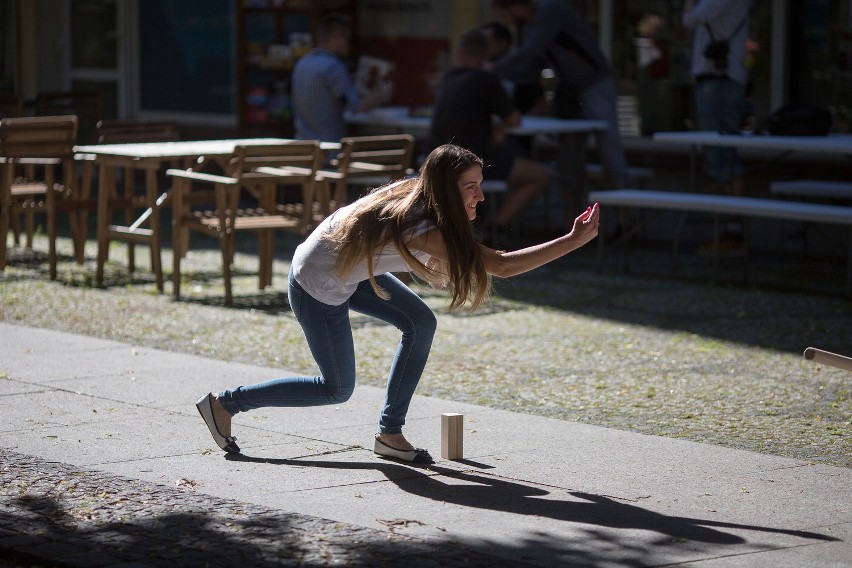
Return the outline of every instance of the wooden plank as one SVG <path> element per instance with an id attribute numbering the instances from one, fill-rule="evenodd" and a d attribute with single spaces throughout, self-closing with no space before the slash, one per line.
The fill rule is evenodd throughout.
<path id="1" fill-rule="evenodd" d="M 185 170 L 177 169 L 169 169 L 165 172 L 168 176 L 179 177 L 199 181 L 232 185 L 238 184 L 238 180 L 233 178 Z"/>
<path id="2" fill-rule="evenodd" d="M 852 371 L 852 358 L 826 351 L 818 349 L 809 346 L 804 352 L 805 359 L 821 364 L 828 365 L 849 371 Z"/>

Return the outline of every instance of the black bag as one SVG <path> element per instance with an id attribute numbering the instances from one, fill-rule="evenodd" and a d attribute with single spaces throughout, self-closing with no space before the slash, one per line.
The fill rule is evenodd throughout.
<path id="1" fill-rule="evenodd" d="M 706 46 L 703 53 L 704 56 L 712 61 L 716 70 L 722 71 L 728 69 L 728 57 L 730 49 L 729 41 L 726 39 L 712 41 Z"/>
<path id="2" fill-rule="evenodd" d="M 829 133 L 832 121 L 831 113 L 827 109 L 801 105 L 787 105 L 774 112 L 768 119 L 767 129 L 770 135 L 797 136 L 823 136 Z"/>
<path id="3" fill-rule="evenodd" d="M 715 70 L 720 71 L 727 71 L 729 64 L 729 58 L 730 46 L 728 38 L 723 38 L 717 39 L 710 24 L 706 22 L 705 26 L 708 32 L 710 38 L 710 42 L 705 48 L 703 52 L 704 57 L 705 57 L 713 62 Z M 734 29 L 730 37 L 736 36 L 745 24 L 748 16 L 746 16 Z"/>

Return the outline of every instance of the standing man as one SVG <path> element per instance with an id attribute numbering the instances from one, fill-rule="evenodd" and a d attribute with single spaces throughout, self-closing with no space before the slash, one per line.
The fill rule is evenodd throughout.
<path id="1" fill-rule="evenodd" d="M 317 47 L 300 59 L 295 65 L 292 78 L 292 102 L 296 134 L 296 138 L 336 142 L 346 135 L 346 126 L 344 120 L 344 111 L 363 112 L 389 101 L 393 92 L 389 89 L 377 92 L 365 99 L 360 97 L 342 60 L 349 55 L 351 39 L 351 26 L 348 19 L 340 14 L 328 14 L 321 20 L 317 32 Z"/>
<path id="2" fill-rule="evenodd" d="M 558 85 L 554 102 L 556 115 L 561 118 L 582 118 L 606 121 L 607 129 L 596 132 L 597 148 L 611 188 L 625 188 L 629 181 L 628 167 L 619 133 L 616 105 L 617 93 L 610 67 L 598 45 L 594 32 L 585 20 L 562 0 L 494 0 L 493 5 L 498 18 L 506 24 L 523 30 L 523 39 L 518 48 L 493 64 L 491 69 L 510 79 L 521 79 L 527 76 L 531 67 L 547 62 L 557 75 Z"/>
<path id="3" fill-rule="evenodd" d="M 684 26 L 694 31 L 691 71 L 695 81 L 695 101 L 697 126 L 699 130 L 729 132 L 739 132 L 741 122 L 740 105 L 745 97 L 748 74 L 745 63 L 751 0 L 685 0 L 682 21 Z M 724 194 L 742 195 L 741 165 L 733 148 L 707 147 L 704 154 L 705 171 L 710 178 L 723 186 Z M 743 248 L 743 230 L 741 221 L 735 220 L 727 223 L 720 242 L 723 251 L 730 251 Z"/>
<path id="4" fill-rule="evenodd" d="M 521 82 L 504 80 L 504 86 L 512 97 L 515 105 L 522 114 L 537 115 L 549 115 L 549 105 L 546 99 L 544 91 L 540 83 L 540 66 L 536 66 L 528 70 L 530 76 Z M 500 22 L 494 21 L 481 26 L 480 29 L 485 37 L 488 45 L 487 56 L 487 62 L 493 62 L 505 57 L 512 49 L 512 37 L 510 29 Z"/>

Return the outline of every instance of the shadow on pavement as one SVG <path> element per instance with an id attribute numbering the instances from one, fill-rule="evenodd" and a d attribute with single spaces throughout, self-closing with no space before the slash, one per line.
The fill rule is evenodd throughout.
<path id="1" fill-rule="evenodd" d="M 837 541 L 834 537 L 813 532 L 725 522 L 714 520 L 665 515 L 606 496 L 568 490 L 564 490 L 572 499 L 553 499 L 550 489 L 534 483 L 525 484 L 484 473 L 474 473 L 434 465 L 422 467 L 401 465 L 393 463 L 343 462 L 295 459 L 271 459 L 232 454 L 228 459 L 237 461 L 336 469 L 376 469 L 404 492 L 421 497 L 460 506 L 535 517 L 544 517 L 559 521 L 612 529 L 643 530 L 659 533 L 662 538 L 654 542 L 658 546 L 670 546 L 674 542 L 687 541 L 729 546 L 747 543 L 745 538 L 722 529 L 780 534 L 817 541 Z M 587 529 L 608 540 L 613 538 L 592 529 Z M 453 479 L 453 483 L 444 482 L 441 477 Z M 599 548 L 597 544 L 590 543 L 589 549 Z"/>

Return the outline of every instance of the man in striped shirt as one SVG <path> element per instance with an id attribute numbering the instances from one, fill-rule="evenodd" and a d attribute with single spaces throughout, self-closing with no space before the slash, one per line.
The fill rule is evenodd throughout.
<path id="1" fill-rule="evenodd" d="M 297 138 L 334 142 L 347 135 L 344 119 L 344 111 L 361 112 L 366 111 L 390 100 L 392 90 L 380 91 L 364 98 L 359 95 L 342 60 L 349 55 L 351 36 L 351 25 L 345 16 L 338 14 L 329 14 L 321 20 L 317 33 L 317 47 L 299 60 L 295 66 L 292 78 L 292 103 Z"/>

